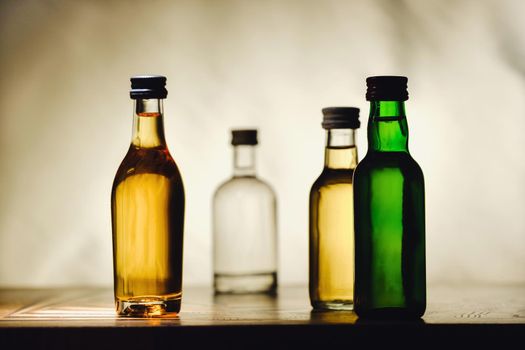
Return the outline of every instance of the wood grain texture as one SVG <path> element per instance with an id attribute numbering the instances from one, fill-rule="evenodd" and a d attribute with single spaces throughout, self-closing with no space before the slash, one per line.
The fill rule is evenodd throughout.
<path id="1" fill-rule="evenodd" d="M 50 348 L 89 348 L 112 344 L 133 348 L 148 347 L 152 344 L 161 345 L 175 338 L 181 342 L 204 345 L 209 341 L 226 343 L 231 348 L 253 348 L 265 341 L 275 344 L 304 344 L 309 345 L 344 344 L 353 339 L 371 342 L 380 342 L 389 339 L 401 341 L 405 337 L 431 339 L 434 344 L 444 343 L 451 340 L 461 343 L 486 345 L 504 338 L 506 342 L 525 340 L 525 286 L 430 286 L 427 311 L 421 320 L 408 322 L 362 321 L 352 312 L 345 311 L 325 312 L 312 311 L 308 301 L 307 287 L 281 287 L 277 297 L 261 295 L 226 295 L 214 296 L 209 288 L 187 288 L 184 295 L 182 313 L 176 318 L 156 318 L 146 319 L 117 317 L 114 312 L 112 290 L 87 288 L 30 290 L 22 289 L 0 289 L 0 345 L 1 349 L 23 344 L 39 349 L 41 344 L 48 344 Z"/>
<path id="2" fill-rule="evenodd" d="M 199 326 L 270 324 L 274 325 L 285 324 L 305 325 L 310 324 L 355 324 L 358 317 L 352 312 L 315 312 L 310 308 L 306 287 L 288 287 L 280 289 L 277 297 L 262 295 L 224 295 L 214 296 L 211 290 L 206 288 L 189 288 L 185 290 L 182 312 L 178 318 L 160 319 L 120 318 L 115 315 L 113 304 L 113 295 L 110 289 L 79 288 L 71 289 L 4 289 L 0 290 L 0 327 L 18 327 L 77 326 L 88 327 L 151 326 L 178 325 Z M 429 288 L 429 298 L 427 310 L 422 321 L 426 324 L 470 324 L 474 323 L 497 324 L 525 324 L 525 286 L 484 286 L 466 287 L 438 286 Z"/>

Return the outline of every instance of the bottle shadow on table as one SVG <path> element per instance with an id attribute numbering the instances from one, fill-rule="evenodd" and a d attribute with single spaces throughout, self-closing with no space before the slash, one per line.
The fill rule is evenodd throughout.
<path id="1" fill-rule="evenodd" d="M 214 305 L 220 308 L 230 308 L 246 310 L 278 310 L 278 300 L 275 295 L 261 293 L 249 294 L 232 294 L 215 294 L 213 297 Z"/>
<path id="2" fill-rule="evenodd" d="M 353 311 L 346 311 L 340 310 L 342 311 L 322 310 L 312 310 L 310 313 L 310 322 L 317 324 L 356 324 L 358 317 Z"/>
<path id="3" fill-rule="evenodd" d="M 341 324 L 364 325 L 402 325 L 411 326 L 424 325 L 425 321 L 420 318 L 407 319 L 399 318 L 364 318 L 360 317 L 353 311 L 312 310 L 310 313 L 310 322 L 317 324 Z"/>

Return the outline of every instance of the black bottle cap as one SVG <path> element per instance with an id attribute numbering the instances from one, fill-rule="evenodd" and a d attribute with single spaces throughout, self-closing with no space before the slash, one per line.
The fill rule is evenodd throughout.
<path id="1" fill-rule="evenodd" d="M 138 75 L 130 78 L 131 84 L 130 97 L 133 99 L 144 99 L 155 98 L 162 99 L 167 97 L 167 91 L 165 87 L 166 83 L 166 77 L 157 75 Z"/>
<path id="2" fill-rule="evenodd" d="M 322 109 L 323 117 L 322 127 L 325 129 L 342 129 L 344 128 L 357 129 L 360 127 L 359 114 L 359 108 L 351 107 L 328 107 Z"/>
<path id="3" fill-rule="evenodd" d="M 408 100 L 407 81 L 408 81 L 407 77 L 401 76 L 373 76 L 366 79 L 367 86 L 366 99 L 369 101 L 373 100 L 396 101 L 404 101 Z"/>
<path id="4" fill-rule="evenodd" d="M 238 129 L 236 130 L 232 130 L 232 137 L 231 144 L 235 146 L 238 145 L 256 145 L 258 144 L 257 135 L 257 130 L 255 129 Z"/>

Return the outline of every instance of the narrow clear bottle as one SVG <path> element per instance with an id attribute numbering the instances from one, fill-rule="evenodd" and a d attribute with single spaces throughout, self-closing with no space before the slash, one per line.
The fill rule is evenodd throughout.
<path id="1" fill-rule="evenodd" d="M 368 124 L 368 152 L 356 168 L 354 176 L 355 258 L 355 310 L 359 317 L 390 318 L 416 318 L 423 315 L 426 305 L 425 248 L 425 217 L 424 180 L 422 170 L 410 154 L 408 148 L 408 129 L 404 101 L 408 100 L 407 77 L 379 76 L 367 78 L 367 98 L 370 102 L 370 114 Z"/>
<path id="2" fill-rule="evenodd" d="M 133 131 L 130 147 L 118 170 L 113 184 L 111 200 L 113 237 L 114 279 L 114 289 L 117 314 L 129 316 L 150 317 L 177 314 L 180 310 L 182 294 L 182 266 L 184 211 L 185 205 L 184 190 L 181 175 L 168 150 L 164 136 L 163 115 L 163 99 L 168 95 L 165 88 L 166 78 L 161 76 L 136 76 L 131 78 L 132 88 L 130 95 L 134 102 Z"/>
<path id="3" fill-rule="evenodd" d="M 357 164 L 357 152 L 355 142 L 355 129 L 359 128 L 359 109 L 351 107 L 333 107 L 323 109 L 323 127 L 326 131 L 326 141 L 324 169 L 312 186 L 310 193 L 309 230 L 309 291 L 311 304 L 314 309 L 343 310 L 351 310 L 353 306 L 353 298 L 354 278 L 353 273 L 354 251 L 353 192 L 352 178 L 354 170 Z"/>
<path id="4" fill-rule="evenodd" d="M 270 186 L 256 176 L 255 148 L 258 143 L 257 136 L 257 130 L 232 130 L 232 142 L 234 154 L 234 162 L 233 177 L 224 183 L 216 190 L 213 200 L 213 250 L 214 288 L 216 293 L 275 293 L 277 286 L 277 227 L 276 198 L 274 192 Z"/>

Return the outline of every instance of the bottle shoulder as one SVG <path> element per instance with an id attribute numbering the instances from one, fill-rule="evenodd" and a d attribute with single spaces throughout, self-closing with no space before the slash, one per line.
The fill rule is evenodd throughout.
<path id="1" fill-rule="evenodd" d="M 419 165 L 415 159 L 407 152 L 368 152 L 362 160 L 358 164 L 356 171 L 358 171 L 364 168 L 389 167 L 412 167 L 416 168 L 421 169 Z"/>
<path id="2" fill-rule="evenodd" d="M 131 176 L 141 174 L 156 174 L 167 177 L 169 179 L 175 181 L 182 182 L 181 175 L 177 165 L 169 152 L 167 148 L 139 148 L 131 145 L 127 152 L 118 169 L 115 178 L 115 184 L 116 184 Z"/>
<path id="3" fill-rule="evenodd" d="M 334 169 L 324 168 L 320 175 L 313 183 L 311 188 L 311 192 L 316 191 L 323 187 L 328 186 L 339 184 L 351 184 L 353 179 L 354 169 Z"/>
<path id="4" fill-rule="evenodd" d="M 247 176 L 243 177 L 233 177 L 220 184 L 216 190 L 214 196 L 218 198 L 224 195 L 249 194 L 253 193 L 261 195 L 265 195 L 275 197 L 275 193 L 272 187 L 262 179 L 252 176 Z"/>
<path id="5" fill-rule="evenodd" d="M 379 171 L 386 169 L 398 169 L 405 175 L 423 180 L 423 171 L 414 158 L 407 152 L 368 152 L 366 155 L 357 166 L 355 170 L 354 181 L 358 180 L 361 177 Z"/>

